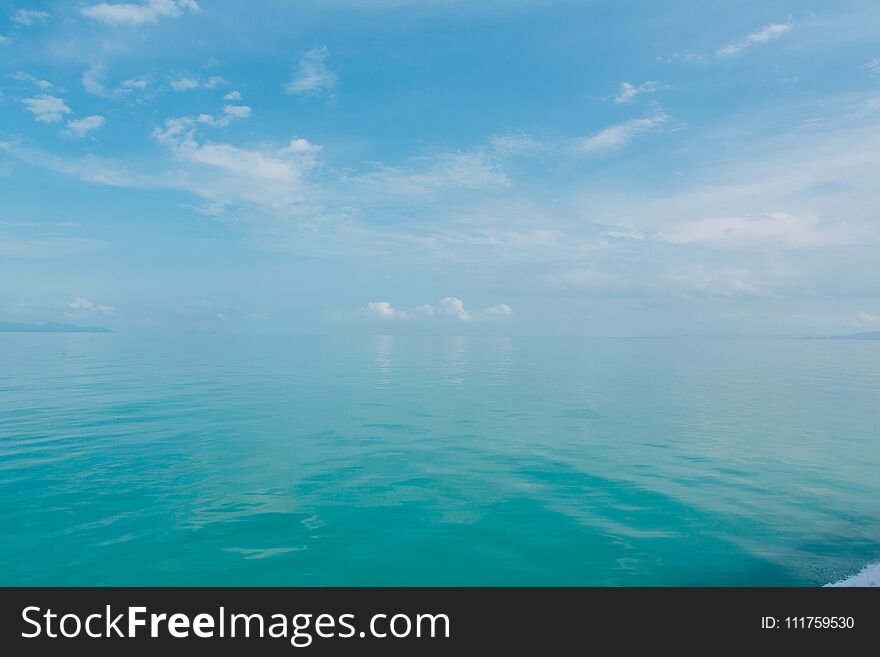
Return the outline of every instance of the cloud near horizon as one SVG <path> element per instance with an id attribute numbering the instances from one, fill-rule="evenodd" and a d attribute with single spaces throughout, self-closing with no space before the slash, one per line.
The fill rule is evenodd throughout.
<path id="1" fill-rule="evenodd" d="M 447 297 L 434 304 L 425 304 L 404 310 L 394 308 L 391 303 L 387 301 L 369 302 L 362 310 L 362 314 L 371 318 L 385 320 L 399 320 L 437 318 L 447 318 L 466 322 L 483 320 L 508 318 L 513 315 L 513 310 L 509 305 L 502 303 L 474 311 L 466 309 L 463 301 L 456 297 Z"/>

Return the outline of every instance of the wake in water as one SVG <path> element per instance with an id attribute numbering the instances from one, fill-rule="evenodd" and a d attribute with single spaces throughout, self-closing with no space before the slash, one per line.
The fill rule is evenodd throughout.
<path id="1" fill-rule="evenodd" d="M 831 587 L 880 587 L 880 562 L 866 566 L 859 573 L 834 583 L 825 585 Z"/>

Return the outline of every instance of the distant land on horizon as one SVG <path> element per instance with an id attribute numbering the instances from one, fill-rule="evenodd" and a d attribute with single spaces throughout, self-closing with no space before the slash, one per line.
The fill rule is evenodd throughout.
<path id="1" fill-rule="evenodd" d="M 830 336 L 810 337 L 804 339 L 823 340 L 880 340 L 880 331 L 872 331 L 868 332 L 864 332 L 842 335 Z"/>
<path id="2" fill-rule="evenodd" d="M 34 324 L 36 323 L 22 323 L 0 322 L 0 332 L 19 332 L 34 333 L 38 332 L 47 333 L 112 333 L 112 330 L 104 327 L 88 326 L 81 326 L 72 324 L 52 323 Z"/>

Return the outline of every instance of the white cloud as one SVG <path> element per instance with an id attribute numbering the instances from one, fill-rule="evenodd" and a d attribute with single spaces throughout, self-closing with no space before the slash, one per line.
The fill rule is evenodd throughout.
<path id="1" fill-rule="evenodd" d="M 777 248 L 791 248 L 816 246 L 831 242 L 831 236 L 819 232 L 817 228 L 818 220 L 814 217 L 806 217 L 780 212 L 772 212 L 766 214 L 737 217 L 710 218 L 683 224 L 668 232 L 659 234 L 657 238 L 671 243 L 701 245 L 722 248 L 752 248 L 756 247 Z"/>
<path id="2" fill-rule="evenodd" d="M 198 88 L 200 85 L 198 81 L 194 79 L 190 78 L 180 78 L 171 81 L 170 83 L 172 88 L 176 91 L 183 91 L 191 89 Z"/>
<path id="3" fill-rule="evenodd" d="M 46 258 L 61 257 L 95 251 L 105 246 L 103 242 L 75 233 L 77 228 L 55 222 L 37 225 L 21 222 L 10 222 L 0 221 L 0 256 L 19 258 Z"/>
<path id="4" fill-rule="evenodd" d="M 459 189 L 482 189 L 496 187 L 509 187 L 512 183 L 499 167 L 497 162 L 484 151 L 478 150 L 467 152 L 447 152 L 413 159 L 414 164 L 427 164 L 420 169 L 380 166 L 378 170 L 357 176 L 354 180 L 357 184 L 385 196 L 429 196 L 442 190 Z"/>
<path id="5" fill-rule="evenodd" d="M 101 129 L 105 123 L 105 117 L 98 115 L 93 115 L 76 120 L 69 121 L 63 134 L 67 137 L 77 139 L 83 138 L 90 133 Z"/>
<path id="6" fill-rule="evenodd" d="M 547 150 L 546 145 L 527 135 L 522 133 L 512 133 L 514 134 L 497 135 L 490 138 L 489 142 L 494 151 L 503 156 L 538 153 Z"/>
<path id="7" fill-rule="evenodd" d="M 252 109 L 248 106 L 224 105 L 224 114 L 232 118 L 239 119 L 247 118 L 251 113 Z"/>
<path id="8" fill-rule="evenodd" d="M 233 90 L 222 97 L 225 100 L 239 100 L 242 98 L 241 94 L 237 90 Z"/>
<path id="9" fill-rule="evenodd" d="M 202 300 L 195 302 L 191 302 L 182 307 L 178 311 L 179 315 L 188 319 L 203 321 L 218 320 L 227 320 L 230 316 L 225 312 L 218 310 L 213 302 L 206 300 Z"/>
<path id="10" fill-rule="evenodd" d="M 45 123 L 53 123 L 61 121 L 64 115 L 72 112 L 63 98 L 47 95 L 39 95 L 34 97 L 22 100 L 26 107 L 35 117 L 37 121 Z"/>
<path id="11" fill-rule="evenodd" d="M 185 11 L 194 12 L 199 11 L 199 6 L 195 0 L 149 0 L 141 3 L 108 3 L 104 2 L 79 8 L 81 14 L 91 19 L 110 24 L 122 24 L 137 25 L 157 22 L 162 18 L 175 18 L 181 16 Z"/>
<path id="12" fill-rule="evenodd" d="M 748 35 L 739 41 L 735 43 L 728 45 L 718 51 L 718 54 L 722 56 L 729 56 L 737 54 L 746 49 L 754 45 L 766 42 L 784 35 L 792 29 L 793 25 L 790 22 L 782 24 L 770 24 Z"/>
<path id="13" fill-rule="evenodd" d="M 387 301 L 381 301 L 377 302 L 369 302 L 363 310 L 363 314 L 369 317 L 386 320 L 407 319 L 409 315 L 404 311 L 400 311 L 396 309 Z"/>
<path id="14" fill-rule="evenodd" d="M 614 103 L 630 103 L 637 97 L 642 94 L 653 93 L 661 88 L 660 82 L 652 81 L 648 81 L 637 86 L 627 82 L 621 83 L 617 95 L 614 99 Z"/>
<path id="15" fill-rule="evenodd" d="M 329 57 L 329 49 L 323 45 L 318 45 L 306 52 L 300 60 L 295 78 L 283 86 L 283 90 L 289 94 L 314 94 L 331 91 L 336 85 L 339 76 L 326 66 L 325 60 Z"/>
<path id="16" fill-rule="evenodd" d="M 117 88 L 109 91 L 105 82 L 106 69 L 103 63 L 99 62 L 95 62 L 88 67 L 83 73 L 81 77 L 81 81 L 85 90 L 89 93 L 104 98 L 112 98 L 138 91 L 144 90 L 148 85 L 148 81 L 144 78 L 132 78 L 122 81 Z"/>
<path id="17" fill-rule="evenodd" d="M 47 12 L 34 10 L 20 9 L 11 15 L 11 20 L 19 24 L 28 26 L 32 25 L 36 22 L 42 22 L 48 19 L 49 15 Z"/>
<path id="18" fill-rule="evenodd" d="M 66 304 L 67 314 L 77 316 L 112 315 L 115 309 L 111 306 L 94 303 L 82 297 L 76 297 L 70 302 Z"/>
<path id="19" fill-rule="evenodd" d="M 753 282 L 754 274 L 746 267 L 713 267 L 702 265 L 686 265 L 682 266 L 672 265 L 658 282 L 663 286 L 689 297 L 695 296 L 727 298 L 768 296 L 769 292 Z"/>
<path id="20" fill-rule="evenodd" d="M 498 304 L 475 311 L 467 310 L 462 300 L 456 297 L 448 297 L 441 300 L 436 305 L 426 304 L 407 310 L 397 310 L 389 301 L 369 302 L 361 313 L 373 318 L 389 320 L 400 320 L 413 319 L 419 317 L 434 317 L 449 318 L 465 322 L 481 320 L 509 318 L 514 314 L 512 308 L 506 304 Z"/>
<path id="21" fill-rule="evenodd" d="M 43 90 L 48 90 L 53 88 L 53 84 L 45 80 L 39 79 L 30 74 L 22 72 L 18 72 L 11 75 L 10 78 L 20 81 L 24 81 L 32 83 L 35 86 Z"/>
<path id="22" fill-rule="evenodd" d="M 107 92 L 103 78 L 105 70 L 103 65 L 99 63 L 95 63 L 90 66 L 83 73 L 81 77 L 81 81 L 85 90 L 91 94 L 99 96 L 105 96 Z"/>
<path id="23" fill-rule="evenodd" d="M 869 70 L 871 73 L 880 74 L 880 58 L 874 58 L 865 64 L 865 68 Z"/>
<path id="24" fill-rule="evenodd" d="M 848 317 L 854 325 L 860 328 L 875 327 L 880 327 L 880 313 L 869 313 L 865 311 L 860 311 L 851 316 Z"/>
<path id="25" fill-rule="evenodd" d="M 185 77 L 174 79 L 170 81 L 170 85 L 174 91 L 186 91 L 199 88 L 213 89 L 221 85 L 227 83 L 225 79 L 219 76 L 214 76 L 202 81 L 193 78 Z"/>
<path id="26" fill-rule="evenodd" d="M 625 146 L 638 136 L 653 131 L 669 121 L 669 117 L 664 113 L 658 113 L 653 116 L 637 119 L 633 119 L 613 125 L 591 135 L 576 140 L 573 145 L 574 153 L 584 155 L 617 150 Z"/>
<path id="27" fill-rule="evenodd" d="M 195 118 L 195 122 L 209 125 L 220 128 L 227 126 L 235 120 L 248 118 L 252 111 L 252 107 L 241 105 L 230 105 L 228 104 L 223 106 L 223 115 L 216 118 L 212 115 L 208 114 L 202 114 Z M 187 117 L 182 117 L 178 119 L 172 119 L 172 121 L 177 121 L 189 122 L 193 121 Z"/>
<path id="28" fill-rule="evenodd" d="M 513 309 L 508 305 L 503 303 L 485 308 L 481 311 L 480 311 L 483 316 L 490 318 L 503 318 L 513 316 Z"/>
<path id="29" fill-rule="evenodd" d="M 267 147 L 248 149 L 221 143 L 199 142 L 196 133 L 198 125 L 207 123 L 213 125 L 223 124 L 231 114 L 217 120 L 207 114 L 196 118 L 179 117 L 166 120 L 165 125 L 154 130 L 154 138 L 170 148 L 178 161 L 189 167 L 178 183 L 193 192 L 212 201 L 244 203 L 275 209 L 283 208 L 302 201 L 304 197 L 306 174 L 317 164 L 314 154 L 318 149 L 291 150 L 290 145 L 280 148 Z M 234 110 L 241 115 L 242 110 Z"/>
<path id="30" fill-rule="evenodd" d="M 124 81 L 120 84 L 120 88 L 124 90 L 140 90 L 145 89 L 148 85 L 148 81 L 143 78 L 133 78 Z"/>
<path id="31" fill-rule="evenodd" d="M 322 146 L 314 144 L 307 140 L 302 138 L 292 138 L 283 150 L 281 151 L 286 153 L 303 154 L 314 154 L 322 150 Z"/>
<path id="32" fill-rule="evenodd" d="M 0 35 L 0 46 L 3 46 L 8 44 L 12 42 L 12 39 L 6 36 L 2 35 Z"/>

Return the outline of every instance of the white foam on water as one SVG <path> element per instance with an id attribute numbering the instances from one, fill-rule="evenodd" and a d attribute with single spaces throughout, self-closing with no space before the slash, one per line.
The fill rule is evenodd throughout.
<path id="1" fill-rule="evenodd" d="M 828 584 L 825 586 L 834 587 L 880 587 L 880 563 L 874 563 L 867 566 L 858 573 L 834 583 Z"/>

